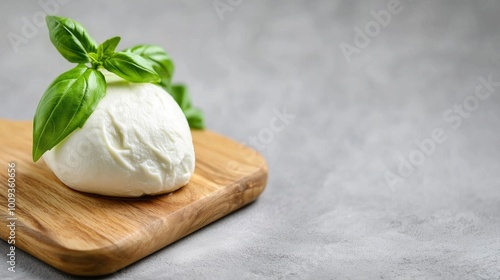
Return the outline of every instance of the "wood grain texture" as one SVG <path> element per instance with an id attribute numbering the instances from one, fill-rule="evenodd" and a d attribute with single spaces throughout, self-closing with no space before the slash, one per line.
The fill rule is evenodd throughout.
<path id="1" fill-rule="evenodd" d="M 7 167 L 10 162 L 16 163 L 16 246 L 43 261 L 67 273 L 78 275 L 103 275 L 112 273 L 154 252 L 255 200 L 264 190 L 267 180 L 267 166 L 265 160 L 256 152 L 233 141 L 210 131 L 192 131 L 196 155 L 196 170 L 189 184 L 172 194 L 134 199 L 124 199 L 86 194 L 72 190 L 59 181 L 42 160 L 34 164 L 31 158 L 32 136 L 32 122 L 14 122 L 0 119 L 0 219 L 7 225 Z M 7 240 L 9 232 L 5 225 L 0 227 L 1 238 Z"/>

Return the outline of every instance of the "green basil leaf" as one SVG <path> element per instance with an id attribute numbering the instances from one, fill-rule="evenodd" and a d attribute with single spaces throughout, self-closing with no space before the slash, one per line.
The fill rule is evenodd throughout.
<path id="1" fill-rule="evenodd" d="M 151 62 L 154 68 L 161 78 L 161 82 L 160 83 L 169 88 L 174 71 L 174 63 L 170 57 L 163 48 L 155 45 L 138 45 L 123 51 L 137 54 Z"/>
<path id="2" fill-rule="evenodd" d="M 96 54 L 98 58 L 97 61 L 100 61 L 103 56 L 104 56 L 103 53 L 104 53 L 103 46 L 104 45 L 100 44 L 97 49 L 97 54 Z M 95 53 L 89 53 L 89 55 L 93 54 Z M 92 59 L 94 58 L 92 57 L 91 57 Z"/>
<path id="3" fill-rule="evenodd" d="M 182 84 L 173 84 L 170 91 L 168 91 L 170 94 L 181 108 L 183 111 L 186 110 L 192 106 L 190 97 L 186 86 Z"/>
<path id="4" fill-rule="evenodd" d="M 35 114 L 33 125 L 33 160 L 36 162 L 46 151 L 50 150 L 63 140 L 76 129 L 81 128 L 94 111 L 100 101 L 104 96 L 106 92 L 106 82 L 104 76 L 99 71 L 89 68 L 81 64 L 62 74 L 53 81 L 44 94 L 41 99 Z"/>
<path id="5" fill-rule="evenodd" d="M 198 108 L 192 107 L 184 111 L 184 113 L 188 122 L 189 126 L 194 129 L 203 129 L 205 128 L 203 112 Z"/>
<path id="6" fill-rule="evenodd" d="M 149 61 L 138 55 L 133 53 L 116 52 L 110 57 L 105 60 L 103 64 L 104 68 L 113 73 L 128 81 L 138 83 L 157 83 L 161 81 L 160 77 L 153 67 Z"/>
<path id="7" fill-rule="evenodd" d="M 185 115 L 190 127 L 194 129 L 202 129 L 205 127 L 204 120 L 203 112 L 199 109 L 192 106 L 191 98 L 189 94 L 188 90 L 186 86 L 182 84 L 174 84 L 170 87 L 170 91 L 166 89 L 174 99 L 180 107 Z"/>
<path id="8" fill-rule="evenodd" d="M 102 47 L 102 52 L 103 50 L 102 56 L 106 57 L 107 56 L 111 56 L 115 51 L 115 50 L 121 39 L 121 37 L 117 36 L 112 38 L 111 38 L 102 43 L 99 47 Z"/>
<path id="9" fill-rule="evenodd" d="M 71 62 L 78 63 L 85 63 L 90 61 L 88 53 L 97 51 L 97 45 L 84 28 L 77 22 L 70 19 L 56 16 L 47 16 L 46 19 L 49 31 L 50 39 L 56 48 L 64 58 Z"/>

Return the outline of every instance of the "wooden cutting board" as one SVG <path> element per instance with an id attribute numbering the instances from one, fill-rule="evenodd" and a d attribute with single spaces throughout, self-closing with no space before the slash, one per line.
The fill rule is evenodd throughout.
<path id="1" fill-rule="evenodd" d="M 7 241 L 11 231 L 4 225 L 9 223 L 8 218 L 17 217 L 15 231 L 16 247 L 65 272 L 77 275 L 103 275 L 112 273 L 160 249 L 255 200 L 264 189 L 267 181 L 267 166 L 264 158 L 256 152 L 233 141 L 208 130 L 200 131 L 192 131 L 196 155 L 196 170 L 189 184 L 172 194 L 134 199 L 125 199 L 86 194 L 72 190 L 59 181 L 43 161 L 33 163 L 31 155 L 32 139 L 32 122 L 14 122 L 0 119 L 0 195 L 2 199 L 0 205 L 0 219 L 5 224 L 0 227 L 1 238 Z M 9 215 L 7 207 L 7 194 L 8 164 L 12 162 L 16 164 L 15 207 L 14 216 Z"/>

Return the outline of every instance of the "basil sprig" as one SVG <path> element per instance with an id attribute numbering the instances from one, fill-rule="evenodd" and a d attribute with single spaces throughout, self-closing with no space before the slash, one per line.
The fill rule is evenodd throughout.
<path id="1" fill-rule="evenodd" d="M 70 62 L 79 63 L 76 67 L 58 76 L 51 84 L 45 92 L 40 101 L 35 114 L 33 126 L 33 159 L 36 163 L 45 152 L 50 150 L 62 141 L 75 130 L 82 127 L 97 107 L 101 99 L 105 96 L 107 84 L 104 75 L 99 71 L 103 68 L 130 82 L 139 83 L 156 83 L 170 93 L 183 111 L 191 128 L 196 129 L 204 129 L 204 121 L 202 111 L 192 106 L 189 95 L 185 86 L 171 83 L 174 70 L 174 65 L 170 57 L 161 47 L 152 45 L 140 45 L 121 51 L 115 52 L 116 48 L 121 39 L 120 37 L 112 37 L 98 46 L 82 25 L 72 19 L 55 16 L 47 16 L 46 20 L 49 31 L 50 39 L 62 56 Z"/>

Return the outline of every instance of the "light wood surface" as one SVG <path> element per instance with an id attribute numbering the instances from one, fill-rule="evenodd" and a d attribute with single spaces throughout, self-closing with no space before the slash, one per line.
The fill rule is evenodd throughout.
<path id="1" fill-rule="evenodd" d="M 7 193 L 8 163 L 12 162 L 16 163 L 16 247 L 65 272 L 77 275 L 103 275 L 112 273 L 158 250 L 255 200 L 264 189 L 267 181 L 267 166 L 265 160 L 258 153 L 231 140 L 210 131 L 192 131 L 196 155 L 196 171 L 190 183 L 172 194 L 134 199 L 124 199 L 85 194 L 72 190 L 60 182 L 42 160 L 34 164 L 31 158 L 32 136 L 32 122 L 14 122 L 0 119 L 0 220 L 7 225 Z M 6 241 L 10 232 L 4 224 L 0 229 L 1 238 Z"/>

